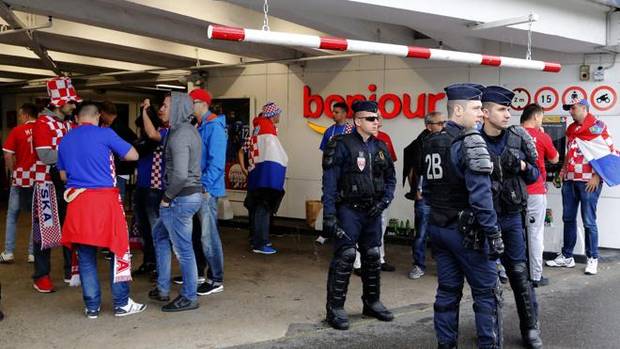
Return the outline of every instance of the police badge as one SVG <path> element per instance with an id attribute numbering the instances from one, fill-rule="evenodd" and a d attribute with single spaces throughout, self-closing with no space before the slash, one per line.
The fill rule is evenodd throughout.
<path id="1" fill-rule="evenodd" d="M 357 164 L 357 165 L 361 172 L 362 171 L 364 170 L 366 164 L 366 160 L 364 154 L 364 152 L 360 151 L 359 153 L 358 151 Z"/>

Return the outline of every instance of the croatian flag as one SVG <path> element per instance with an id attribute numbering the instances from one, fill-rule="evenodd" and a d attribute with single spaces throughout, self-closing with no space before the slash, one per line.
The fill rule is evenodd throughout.
<path id="1" fill-rule="evenodd" d="M 269 188 L 282 191 L 284 186 L 288 157 L 277 136 L 277 129 L 271 120 L 263 117 L 259 117 L 254 120 L 254 129 L 250 141 L 248 188 L 250 190 L 261 188 Z"/>
<path id="2" fill-rule="evenodd" d="M 607 133 L 605 127 L 602 131 L 579 136 L 575 140 L 580 150 L 584 157 L 593 168 L 601 177 L 607 185 L 612 186 L 620 184 L 620 156 L 613 146 L 612 139 Z"/>

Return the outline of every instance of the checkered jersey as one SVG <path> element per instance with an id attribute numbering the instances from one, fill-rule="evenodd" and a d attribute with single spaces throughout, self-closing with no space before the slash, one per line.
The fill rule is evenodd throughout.
<path id="1" fill-rule="evenodd" d="M 158 145 L 153 154 L 153 159 L 151 169 L 151 180 L 150 189 L 163 189 L 163 152 L 164 148 L 162 144 Z"/>
<path id="2" fill-rule="evenodd" d="M 61 140 L 71 128 L 71 122 L 61 121 L 47 114 L 40 115 L 35 124 L 33 131 L 33 138 L 35 149 L 48 149 L 57 150 Z M 37 160 L 34 166 L 34 181 L 39 183 L 51 181 L 50 171 L 51 167 L 47 165 L 37 158 Z"/>
<path id="3" fill-rule="evenodd" d="M 585 126 L 580 126 L 575 123 L 568 128 L 567 135 L 567 149 L 565 173 L 564 180 L 582 181 L 587 182 L 592 178 L 594 171 L 592 167 L 582 153 L 578 145 L 577 140 L 578 137 L 574 136 L 574 133 L 595 132 L 594 135 L 600 135 L 613 153 L 619 154 L 618 153 L 613 144 L 613 140 L 608 133 L 606 125 L 600 120 L 596 120 L 593 126 L 587 129 L 581 129 Z"/>

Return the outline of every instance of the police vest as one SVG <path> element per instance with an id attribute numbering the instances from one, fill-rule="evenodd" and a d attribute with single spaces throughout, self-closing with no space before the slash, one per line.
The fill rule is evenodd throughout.
<path id="1" fill-rule="evenodd" d="M 506 170 L 505 165 L 509 156 L 518 156 L 524 148 L 522 143 L 523 139 L 509 128 L 506 132 L 506 145 L 500 155 L 491 152 L 491 157 L 494 167 L 491 176 L 494 204 L 495 210 L 499 213 L 515 213 L 523 211 L 526 207 L 528 198 L 527 186 L 524 180 L 517 174 L 511 171 Z"/>
<path id="2" fill-rule="evenodd" d="M 349 156 L 345 158 L 339 183 L 339 197 L 340 201 L 351 203 L 370 203 L 383 197 L 385 190 L 384 174 L 389 165 L 388 158 L 390 156 L 385 145 L 380 141 L 372 138 L 366 145 L 355 133 L 342 136 L 341 141 L 347 149 Z M 372 152 L 369 152 L 371 142 L 373 142 L 374 148 Z"/>
<path id="3" fill-rule="evenodd" d="M 440 132 L 429 136 L 425 140 L 422 148 L 423 150 L 422 165 L 425 170 L 422 174 L 425 181 L 426 181 L 425 196 L 431 207 L 430 223 L 440 226 L 445 226 L 452 223 L 456 220 L 458 213 L 469 206 L 469 194 L 466 188 L 464 181 L 457 173 L 452 163 L 452 158 L 450 150 L 453 143 L 461 132 L 455 128 L 447 128 Z"/>

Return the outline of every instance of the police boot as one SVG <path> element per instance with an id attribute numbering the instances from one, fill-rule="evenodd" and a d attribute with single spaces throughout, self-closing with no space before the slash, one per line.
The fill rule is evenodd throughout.
<path id="1" fill-rule="evenodd" d="M 520 321 L 520 326 L 523 343 L 528 348 L 536 349 L 544 347 L 541 339 L 536 310 L 533 304 L 533 289 L 528 278 L 528 272 L 526 263 L 517 263 L 508 269 L 508 274 L 515 298 L 515 301 Z"/>
<path id="2" fill-rule="evenodd" d="M 327 313 L 326 320 L 331 327 L 340 330 L 347 330 L 349 327 L 349 322 L 347 314 L 344 308 L 349 281 L 350 276 L 352 272 L 356 251 L 353 246 L 337 252 L 330 266 L 327 285 L 327 300 L 326 309 Z"/>
<path id="3" fill-rule="evenodd" d="M 394 318 L 393 314 L 380 302 L 380 274 L 381 268 L 379 247 L 375 247 L 369 249 L 363 253 L 361 258 L 362 268 L 363 296 L 362 295 L 363 307 L 363 315 L 376 318 L 381 321 L 392 321 Z"/>

